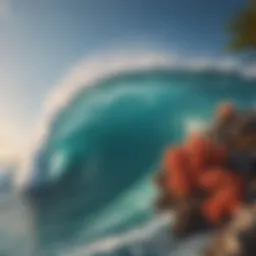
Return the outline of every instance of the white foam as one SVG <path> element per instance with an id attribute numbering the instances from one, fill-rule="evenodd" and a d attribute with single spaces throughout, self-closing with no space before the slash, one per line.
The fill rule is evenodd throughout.
<path id="1" fill-rule="evenodd" d="M 256 75 L 256 65 L 251 65 L 249 66 L 248 66 L 244 69 L 241 70 L 242 75 L 248 79 L 255 79 Z"/>
<path id="2" fill-rule="evenodd" d="M 200 133 L 200 134 L 205 132 L 207 128 L 207 122 L 201 118 L 199 117 L 189 117 L 185 119 L 185 123 L 184 125 L 185 129 L 185 133 L 188 135 L 194 134 L 196 133 Z"/>
<path id="3" fill-rule="evenodd" d="M 83 247 L 69 251 L 62 252 L 58 255 L 63 256 L 89 256 L 96 255 L 100 253 L 110 253 L 124 246 L 128 246 L 132 244 L 145 241 L 152 237 L 163 228 L 171 224 L 172 218 L 172 214 L 168 213 L 152 221 L 145 226 L 136 228 L 128 232 L 114 236 L 105 238 L 105 239 L 99 241 Z"/>
<path id="4" fill-rule="evenodd" d="M 179 56 L 176 54 L 169 54 L 165 52 L 159 52 L 143 50 L 135 51 L 133 50 L 127 51 L 111 52 L 89 58 L 80 62 L 69 71 L 58 84 L 54 86 L 54 90 L 49 95 L 46 99 L 42 115 L 39 115 L 38 129 L 36 130 L 28 150 L 23 155 L 21 167 L 15 182 L 17 187 L 21 187 L 26 185 L 26 182 L 30 176 L 30 172 L 32 168 L 33 157 L 35 152 L 43 143 L 50 129 L 50 125 L 51 121 L 64 107 L 68 105 L 71 99 L 83 88 L 90 87 L 96 85 L 100 80 L 120 74 L 136 71 L 146 71 L 158 68 L 171 69 L 179 67 L 180 68 L 198 71 L 198 70 L 211 69 L 221 72 L 237 71 L 239 66 L 236 60 L 228 59 L 222 59 L 214 60 L 198 58 L 189 60 L 185 57 Z M 252 67 L 242 68 L 240 73 L 249 77 L 256 77 L 255 68 Z"/>

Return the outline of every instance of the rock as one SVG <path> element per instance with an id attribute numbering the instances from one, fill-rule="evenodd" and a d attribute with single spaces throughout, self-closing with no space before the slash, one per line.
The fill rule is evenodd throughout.
<path id="1" fill-rule="evenodd" d="M 256 251 L 256 204 L 245 207 L 238 212 L 230 223 L 224 227 L 216 234 L 215 238 L 205 251 L 205 256 L 254 256 Z"/>
<path id="2" fill-rule="evenodd" d="M 256 156 L 243 153 L 244 152 L 233 151 L 229 154 L 228 159 L 228 166 L 230 169 L 240 173 L 241 174 L 246 177 L 252 176 L 256 176 Z"/>
<path id="3" fill-rule="evenodd" d="M 246 189 L 245 194 L 245 201 L 247 204 L 254 203 L 256 200 L 256 178 L 248 180 L 248 183 L 245 189 Z"/>
<path id="4" fill-rule="evenodd" d="M 174 208 L 176 204 L 174 198 L 173 199 L 172 195 L 165 193 L 167 192 L 162 192 L 159 196 L 156 203 L 156 209 L 160 211 L 161 211 Z"/>
<path id="5" fill-rule="evenodd" d="M 237 111 L 235 115 L 228 116 L 224 118 L 216 118 L 213 123 L 209 130 L 208 135 L 217 142 L 224 143 L 230 150 L 235 151 L 240 151 L 248 153 L 256 152 L 256 110 L 250 110 L 248 111 Z"/>
<path id="6" fill-rule="evenodd" d="M 173 228 L 173 232 L 176 238 L 183 238 L 188 236 L 194 233 L 202 231 L 207 230 L 210 226 L 205 219 L 202 214 L 202 212 L 200 208 L 202 200 L 201 198 L 196 198 L 181 202 L 176 206 L 175 211 L 175 220 Z"/>
<path id="7" fill-rule="evenodd" d="M 160 172 L 155 178 L 156 182 L 157 185 L 160 191 L 160 192 L 156 201 L 156 209 L 160 211 L 171 209 L 176 206 L 176 201 L 171 193 L 170 194 L 168 190 L 166 187 L 166 183 L 167 179 L 164 172 Z"/>

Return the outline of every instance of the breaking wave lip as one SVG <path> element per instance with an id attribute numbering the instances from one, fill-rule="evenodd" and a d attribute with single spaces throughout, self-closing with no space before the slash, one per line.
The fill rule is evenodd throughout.
<path id="1" fill-rule="evenodd" d="M 209 70 L 216 71 L 222 73 L 234 73 L 245 78 L 256 78 L 256 67 L 250 66 L 245 68 L 240 66 L 238 62 L 228 59 L 212 60 L 208 59 L 194 59 L 188 60 L 176 54 L 172 55 L 164 52 L 145 51 L 133 51 L 111 52 L 96 56 L 90 59 L 83 61 L 70 71 L 54 88 L 55 88 L 46 99 L 42 114 L 30 145 L 23 156 L 20 170 L 15 178 L 15 182 L 16 188 L 21 188 L 26 186 L 26 182 L 30 176 L 33 154 L 38 150 L 45 140 L 49 131 L 51 121 L 74 98 L 81 89 L 92 87 L 101 81 L 108 78 L 112 78 L 118 75 L 134 72 L 146 72 L 158 69 L 170 70 L 178 69 L 190 71 L 201 72 Z"/>
<path id="2" fill-rule="evenodd" d="M 169 213 L 163 214 L 154 220 L 151 221 L 147 224 L 141 227 L 137 227 L 127 232 L 113 236 L 111 236 L 101 240 L 85 246 L 82 246 L 76 249 L 70 251 L 60 252 L 59 256 L 88 256 L 97 255 L 101 253 L 111 253 L 125 246 L 128 246 L 136 243 L 145 241 L 153 237 L 158 232 L 164 228 L 172 223 L 173 219 L 173 215 Z"/>

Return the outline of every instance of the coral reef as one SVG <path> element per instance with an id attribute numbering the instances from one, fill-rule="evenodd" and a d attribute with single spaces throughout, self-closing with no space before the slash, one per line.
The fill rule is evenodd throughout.
<path id="1" fill-rule="evenodd" d="M 208 228 L 225 228 L 219 233 L 217 241 L 213 244 L 223 243 L 228 246 L 223 237 L 231 233 L 229 226 L 235 226 L 228 223 L 234 218 L 234 214 L 241 209 L 245 203 L 250 206 L 255 205 L 256 193 L 256 110 L 237 110 L 231 103 L 224 103 L 217 110 L 213 122 L 205 133 L 192 135 L 184 142 L 178 146 L 167 148 L 164 155 L 162 163 L 162 170 L 158 175 L 157 181 L 160 193 L 157 205 L 158 209 L 172 209 L 175 215 L 174 234 L 178 237 L 183 237 L 192 233 Z M 232 254 L 218 253 L 206 254 L 215 256 L 222 255 L 252 255 L 244 252 L 252 245 L 246 244 L 250 239 L 243 239 L 240 236 L 241 241 L 240 246 L 240 254 Z M 245 237 L 252 236 L 256 245 L 255 235 L 255 228 L 251 231 L 247 230 L 243 235 Z M 222 250 L 220 245 L 218 251 Z M 230 250 L 225 246 L 225 250 Z M 255 210 L 252 210 L 255 216 Z"/>

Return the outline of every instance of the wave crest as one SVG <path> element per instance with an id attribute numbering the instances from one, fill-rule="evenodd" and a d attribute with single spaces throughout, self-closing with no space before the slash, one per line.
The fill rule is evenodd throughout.
<path id="1" fill-rule="evenodd" d="M 255 67 L 241 68 L 238 62 L 228 59 L 206 60 L 208 59 L 193 59 L 189 60 L 176 54 L 170 54 L 163 52 L 145 51 L 132 51 L 111 52 L 95 56 L 79 63 L 55 86 L 53 90 L 46 99 L 42 114 L 40 117 L 36 131 L 32 139 L 31 145 L 23 157 L 21 168 L 15 181 L 17 187 L 24 187 L 30 175 L 33 160 L 35 152 L 40 148 L 46 139 L 51 126 L 52 121 L 70 102 L 80 91 L 98 84 L 102 80 L 114 77 L 117 75 L 133 72 L 147 72 L 151 70 L 160 69 L 169 70 L 178 69 L 194 71 L 214 70 L 218 72 L 239 72 L 240 75 L 252 78 L 255 74 Z"/>

